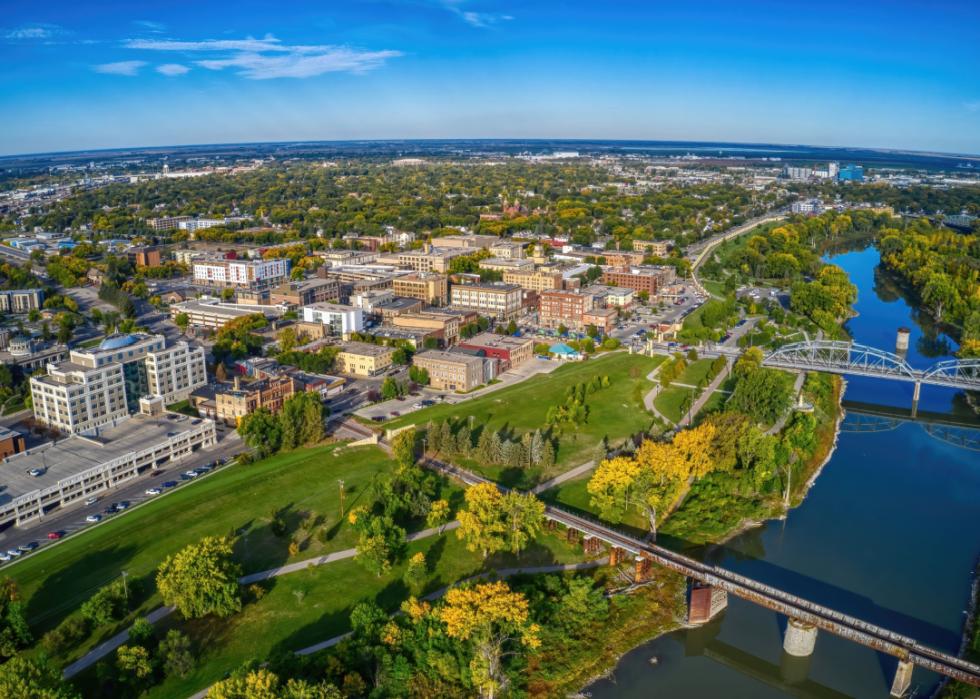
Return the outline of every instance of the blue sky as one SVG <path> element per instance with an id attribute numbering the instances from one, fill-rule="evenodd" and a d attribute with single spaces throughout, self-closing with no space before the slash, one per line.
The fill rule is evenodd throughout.
<path id="1" fill-rule="evenodd" d="M 165 2 L 52 1 L 6 3 L 0 21 L 0 154 L 112 147 L 277 140 L 409 138 L 595 138 L 712 140 L 837 145 L 980 153 L 980 2 L 878 0 L 785 0 L 549 2 L 530 0 L 285 0 L 275 3 L 246 0 L 172 0 Z"/>

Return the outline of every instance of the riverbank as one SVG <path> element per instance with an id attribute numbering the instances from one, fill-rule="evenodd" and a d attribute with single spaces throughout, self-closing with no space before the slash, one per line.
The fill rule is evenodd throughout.
<path id="1" fill-rule="evenodd" d="M 970 603 L 967 610 L 967 618 L 964 625 L 961 644 L 958 655 L 962 658 L 974 662 L 980 662 L 980 560 L 979 558 L 973 572 L 973 582 L 971 588 Z M 975 699 L 980 696 L 980 689 L 955 681 L 944 681 L 933 696 L 937 699 Z"/>

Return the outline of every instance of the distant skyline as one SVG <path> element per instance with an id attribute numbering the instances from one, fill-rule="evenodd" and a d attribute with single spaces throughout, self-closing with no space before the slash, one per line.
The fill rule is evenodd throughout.
<path id="1" fill-rule="evenodd" d="M 42 4 L 21 3 L 4 9 L 0 29 L 0 155 L 105 148 L 262 141 L 493 138 L 693 140 L 844 146 L 980 154 L 980 3 L 887 1 L 801 3 L 705 0 L 694 6 L 663 2 L 565 3 L 459 0 L 403 0 L 293 1 L 276 5 L 252 0 L 154 3 L 52 1 Z"/>

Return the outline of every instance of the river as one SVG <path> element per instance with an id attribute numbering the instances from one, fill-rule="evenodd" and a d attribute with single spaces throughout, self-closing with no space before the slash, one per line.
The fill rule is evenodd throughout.
<path id="1" fill-rule="evenodd" d="M 980 455 L 932 437 L 918 424 L 906 423 L 881 432 L 849 432 L 846 420 L 837 448 L 805 500 L 783 520 L 769 522 L 701 555 L 711 562 L 880 625 L 946 651 L 958 651 L 972 573 L 980 549 Z M 586 689 L 596 699 L 642 697 L 715 697 L 757 699 L 773 697 L 887 697 L 898 660 L 821 631 L 812 657 L 803 660 L 784 655 L 781 647 L 786 618 L 733 597 L 723 615 L 705 627 L 667 634 L 625 654 L 612 674 Z M 925 367 L 955 351 L 955 342 L 917 321 L 917 313 L 885 275 L 877 273 L 878 251 L 869 248 L 832 256 L 831 261 L 845 269 L 859 289 L 855 316 L 846 325 L 855 341 L 893 351 L 897 328 L 904 325 L 912 330 L 908 360 L 915 368 Z M 845 400 L 910 407 L 912 384 L 849 377 Z M 954 390 L 925 386 L 922 391 L 919 410 L 951 413 L 963 407 Z M 940 682 L 937 675 L 916 667 L 911 690 L 914 696 L 928 696 Z"/>

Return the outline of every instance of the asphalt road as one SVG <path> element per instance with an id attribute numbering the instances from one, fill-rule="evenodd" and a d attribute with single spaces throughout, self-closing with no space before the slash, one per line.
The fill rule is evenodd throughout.
<path id="1" fill-rule="evenodd" d="M 144 491 L 151 487 L 159 487 L 162 482 L 175 479 L 180 484 L 171 491 L 187 487 L 205 476 L 200 476 L 192 481 L 181 481 L 179 475 L 185 471 L 204 465 L 219 459 L 226 459 L 243 451 L 244 447 L 236 432 L 227 427 L 223 433 L 219 431 L 219 443 L 207 449 L 200 449 L 184 459 L 167 464 L 155 475 L 146 474 L 100 494 L 98 502 L 87 507 L 82 503 L 74 504 L 64 509 L 56 509 L 42 519 L 33 521 L 20 527 L 10 526 L 0 534 L 0 550 L 5 551 L 36 540 L 39 545 L 38 551 L 54 543 L 46 538 L 49 531 L 63 531 L 68 535 L 96 525 L 85 522 L 87 515 L 98 513 L 103 515 L 102 521 L 127 515 L 130 510 L 126 510 L 113 515 L 105 515 L 104 511 L 111 503 L 128 500 L 131 507 L 149 499 L 162 497 L 166 495 L 148 496 Z M 2 566 L 11 565 L 3 562 Z"/>

